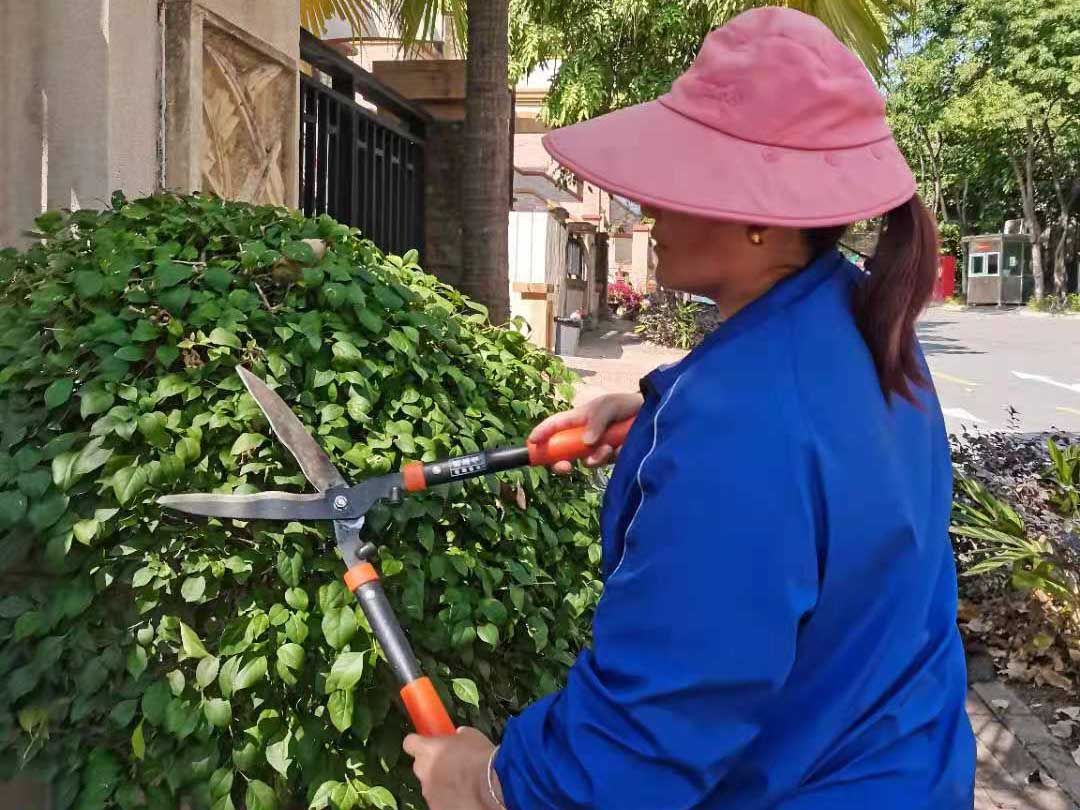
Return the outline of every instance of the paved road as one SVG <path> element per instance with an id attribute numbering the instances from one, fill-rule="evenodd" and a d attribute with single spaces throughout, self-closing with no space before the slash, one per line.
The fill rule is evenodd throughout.
<path id="1" fill-rule="evenodd" d="M 939 394 L 948 427 L 952 431 L 1014 428 L 1023 432 L 1039 432 L 1053 428 L 1080 433 L 1080 317 L 1054 317 L 1033 315 L 1023 311 L 1001 311 L 994 309 L 955 310 L 939 307 L 928 310 L 917 327 Z M 678 360 L 686 353 L 640 343 L 630 330 L 633 324 L 610 320 L 582 337 L 580 356 L 564 359 L 583 376 L 577 399 L 580 403 L 607 391 L 637 390 L 637 379 L 658 365 Z M 1011 405 L 1018 412 L 1011 424 L 1008 409 Z"/>
<path id="2" fill-rule="evenodd" d="M 921 320 L 918 330 L 939 394 L 950 430 L 972 429 L 989 430 L 1009 427 L 1008 407 L 1016 408 L 1015 428 L 1023 432 L 1036 432 L 1055 428 L 1080 433 L 1080 317 L 1054 317 L 1029 314 L 1022 310 L 1003 311 L 992 309 L 953 310 L 941 307 L 929 310 Z"/>

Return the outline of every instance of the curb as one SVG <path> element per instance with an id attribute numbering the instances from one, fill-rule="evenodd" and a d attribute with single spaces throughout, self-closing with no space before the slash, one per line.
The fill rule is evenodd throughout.
<path id="1" fill-rule="evenodd" d="M 1032 771 L 1040 768 L 1050 775 L 1074 804 L 1080 806 L 1080 769 L 1045 725 L 1028 707 L 1018 695 L 998 680 L 972 684 L 971 688 L 985 704 L 987 711 L 1003 725 L 1012 741 L 1000 735 L 978 734 L 979 738 L 1017 781 L 1024 784 Z M 1007 707 L 1003 710 L 994 706 L 994 701 L 1007 701 Z M 1019 740 L 1020 748 L 1010 743 Z"/>

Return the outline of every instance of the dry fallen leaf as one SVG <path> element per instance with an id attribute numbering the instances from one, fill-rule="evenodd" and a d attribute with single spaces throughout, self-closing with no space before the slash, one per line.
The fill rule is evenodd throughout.
<path id="1" fill-rule="evenodd" d="M 1067 691 L 1072 689 L 1072 684 L 1070 680 L 1056 672 L 1052 668 L 1044 666 L 1039 668 L 1037 672 L 1037 682 L 1045 683 Z"/>
<path id="2" fill-rule="evenodd" d="M 1010 705 L 1010 703 L 1008 700 L 1000 699 L 996 699 L 991 701 L 991 706 L 996 710 L 1002 712 L 1006 712 Z"/>
<path id="3" fill-rule="evenodd" d="M 967 622 L 966 626 L 968 630 L 974 633 L 985 633 L 991 628 L 991 624 L 983 619 L 978 617 L 977 617 Z"/>
<path id="4" fill-rule="evenodd" d="M 1013 658 L 1009 662 L 1006 668 L 1006 673 L 1009 678 L 1024 681 L 1031 681 L 1033 674 L 1026 664 Z"/>
<path id="5" fill-rule="evenodd" d="M 1059 714 L 1063 715 L 1074 721 L 1080 721 L 1080 706 L 1070 706 L 1066 707 L 1061 707 L 1056 710 Z"/>
<path id="6" fill-rule="evenodd" d="M 1074 727 L 1074 723 L 1068 720 L 1064 720 L 1052 724 L 1048 727 L 1053 735 L 1061 739 L 1069 739 L 1072 735 Z"/>

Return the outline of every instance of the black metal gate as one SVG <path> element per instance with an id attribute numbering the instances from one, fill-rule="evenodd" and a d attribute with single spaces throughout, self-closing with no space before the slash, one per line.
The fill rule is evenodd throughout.
<path id="1" fill-rule="evenodd" d="M 412 248 L 423 251 L 424 139 L 428 115 L 376 80 L 373 76 L 307 32 L 301 31 L 301 58 L 332 80 L 332 87 L 306 75 L 300 75 L 300 205 L 307 216 L 326 213 L 341 222 L 357 227 L 384 251 L 400 255 Z M 377 112 L 354 101 L 357 92 L 367 101 L 378 106 Z"/>

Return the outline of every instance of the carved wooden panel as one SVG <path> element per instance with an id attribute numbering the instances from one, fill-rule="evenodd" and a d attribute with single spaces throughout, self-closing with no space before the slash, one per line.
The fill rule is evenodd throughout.
<path id="1" fill-rule="evenodd" d="M 203 36 L 203 115 L 204 131 L 201 169 L 203 189 L 225 198 L 280 205 L 286 202 L 285 178 L 288 174 L 288 151 L 297 149 L 291 138 L 295 114 L 295 74 L 231 34 L 207 24 Z"/>

